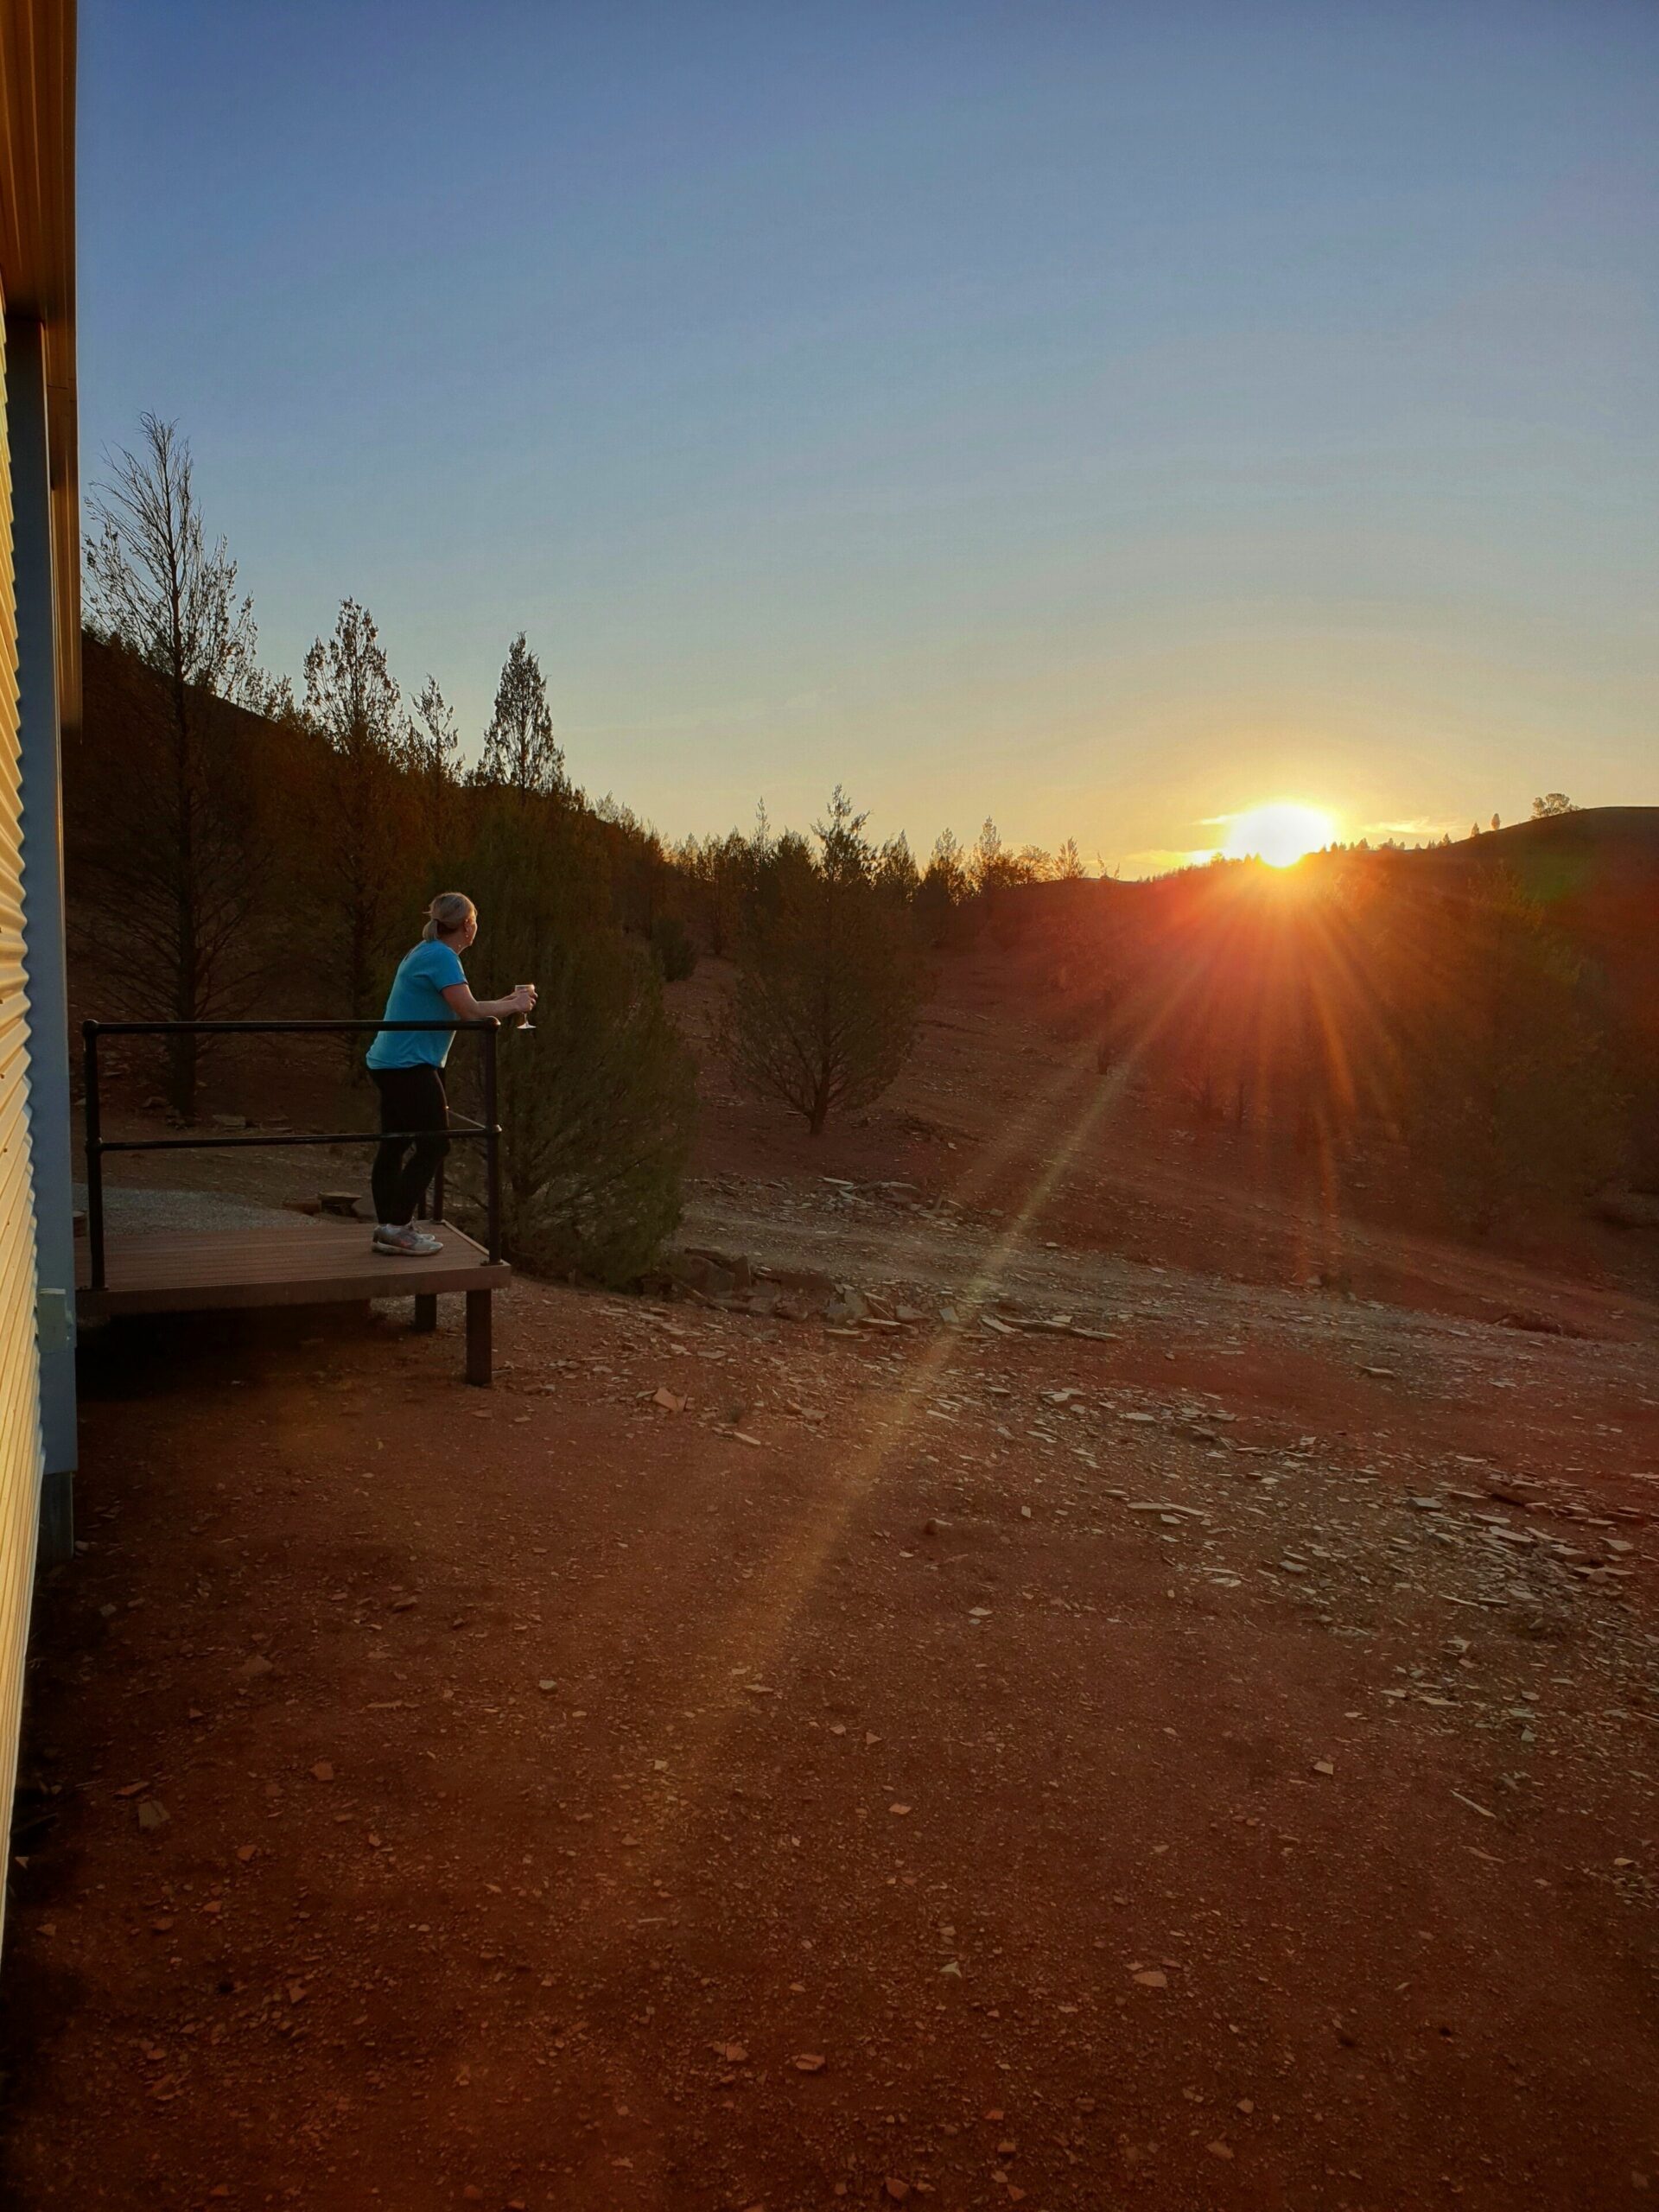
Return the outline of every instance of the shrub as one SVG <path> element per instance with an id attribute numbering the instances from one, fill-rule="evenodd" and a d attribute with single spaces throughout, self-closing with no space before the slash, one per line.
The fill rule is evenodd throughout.
<path id="1" fill-rule="evenodd" d="M 1626 1109 L 1598 998 L 1580 960 L 1505 871 L 1445 903 L 1434 917 L 1433 985 L 1403 1014 L 1395 1031 L 1404 1130 L 1415 1166 L 1438 1181 L 1454 1209 L 1478 1230 L 1488 1230 L 1503 1216 L 1542 1202 L 1579 1199 L 1613 1173 L 1621 1162 Z"/>
<path id="2" fill-rule="evenodd" d="M 626 938 L 607 915 L 603 857 L 584 817 L 558 810 L 540 818 L 516 807 L 497 805 L 487 817 L 470 874 L 481 918 L 480 950 L 502 988 L 528 979 L 540 992 L 531 1034 L 505 1031 L 498 1046 L 499 1116 L 505 1133 L 503 1173 L 504 1230 L 510 1257 L 538 1271 L 589 1274 L 615 1286 L 637 1275 L 677 1224 L 696 1110 L 694 1060 L 667 1014 L 657 961 Z"/>
<path id="3" fill-rule="evenodd" d="M 665 982 L 676 982 L 686 980 L 695 972 L 698 957 L 697 949 L 683 923 L 677 916 L 663 913 L 656 918 L 651 931 L 651 948 L 659 970 Z"/>

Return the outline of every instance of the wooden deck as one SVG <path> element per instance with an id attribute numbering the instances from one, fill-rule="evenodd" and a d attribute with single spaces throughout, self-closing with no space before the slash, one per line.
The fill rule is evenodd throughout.
<path id="1" fill-rule="evenodd" d="M 371 1224 L 357 1221 L 303 1219 L 248 1228 L 106 1233 L 105 1286 L 96 1291 L 90 1287 L 90 1258 L 84 1239 L 77 1245 L 77 1309 L 83 1320 L 119 1316 L 331 1303 L 407 1296 L 415 1299 L 416 1327 L 435 1327 L 436 1295 L 460 1293 L 467 1296 L 467 1379 L 486 1384 L 490 1378 L 491 1298 L 512 1275 L 505 1262 L 490 1263 L 481 1246 L 449 1224 L 422 1224 L 443 1242 L 442 1255 L 418 1260 L 380 1254 L 372 1249 Z"/>

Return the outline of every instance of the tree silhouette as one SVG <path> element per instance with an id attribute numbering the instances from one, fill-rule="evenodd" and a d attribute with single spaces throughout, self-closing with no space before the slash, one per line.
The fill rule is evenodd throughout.
<path id="1" fill-rule="evenodd" d="M 737 975 L 721 1044 L 734 1072 L 756 1091 L 777 1097 L 805 1119 L 813 1135 L 821 1134 L 831 1111 L 868 1106 L 893 1083 L 913 1041 L 920 981 L 909 922 L 876 882 L 877 857 L 864 834 L 866 819 L 837 785 L 826 819 L 815 826 L 816 855 L 798 837 L 781 837 L 767 855 L 750 899 L 737 954 Z"/>
<path id="2" fill-rule="evenodd" d="M 619 1284 L 636 1276 L 679 1220 L 683 1175 L 696 1118 L 695 1062 L 665 1009 L 658 963 L 611 923 L 605 857 L 597 820 L 576 810 L 497 794 L 475 802 L 480 818 L 476 842 L 466 861 L 466 879 L 486 918 L 491 961 L 504 973 L 535 979 L 539 989 L 534 1037 L 503 1047 L 499 1062 L 499 1111 L 507 1137 L 503 1150 L 504 1227 L 512 1258 L 547 1272 L 577 1272 Z"/>
<path id="3" fill-rule="evenodd" d="M 569 792 L 563 752 L 555 741 L 544 680 L 537 658 L 521 631 L 512 643 L 499 682 L 492 721 L 486 735 L 477 779 L 480 784 L 507 791 L 519 798 L 565 797 Z"/>
<path id="4" fill-rule="evenodd" d="M 349 597 L 342 602 L 331 638 L 315 641 L 305 658 L 304 712 L 325 747 L 324 774 L 312 796 L 311 872 L 315 907 L 322 926 L 324 969 L 353 1018 L 379 1012 L 390 921 L 409 850 L 409 762 L 400 691 L 389 670 L 376 625 L 368 611 Z"/>
<path id="5" fill-rule="evenodd" d="M 194 492 L 191 450 L 173 423 L 143 414 L 140 450 L 119 449 L 87 503 L 97 530 L 85 547 L 92 624 L 159 678 L 159 685 L 130 722 L 117 797 L 123 833 L 99 848 L 112 929 L 98 932 L 105 968 L 139 1014 L 196 1022 L 232 1011 L 254 981 L 248 933 L 270 855 L 251 822 L 246 788 L 238 772 L 226 702 L 279 715 L 292 709 L 287 685 L 270 683 L 258 671 L 251 599 L 237 594 L 237 568 L 222 537 L 210 545 Z M 168 1097 L 176 1114 L 193 1119 L 199 1079 L 200 1039 L 184 1033 L 168 1039 Z"/>
<path id="6" fill-rule="evenodd" d="M 406 741 L 407 754 L 417 788 L 424 860 L 434 878 L 443 874 L 458 829 L 460 737 L 455 717 L 434 676 L 429 675 L 415 701 Z"/>

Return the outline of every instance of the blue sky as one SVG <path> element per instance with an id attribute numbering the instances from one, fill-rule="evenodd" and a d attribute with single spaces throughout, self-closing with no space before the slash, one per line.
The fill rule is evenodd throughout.
<path id="1" fill-rule="evenodd" d="M 508 639 L 522 626 L 540 652 L 572 772 L 676 833 L 811 817 L 835 781 L 918 846 L 994 814 L 1010 839 L 1078 842 L 1130 874 L 1223 840 L 1222 818 L 1279 797 L 1326 805 L 1348 833 L 1516 817 L 1546 787 L 1592 804 L 1659 802 L 1659 11 L 1646 4 L 1275 4 L 1275 0 L 771 4 L 191 4 L 81 0 L 81 358 L 85 474 L 153 408 L 190 435 L 211 524 L 231 538 L 271 664 L 291 672 L 347 592 L 373 609 L 406 691 L 435 672 L 476 741 Z"/>

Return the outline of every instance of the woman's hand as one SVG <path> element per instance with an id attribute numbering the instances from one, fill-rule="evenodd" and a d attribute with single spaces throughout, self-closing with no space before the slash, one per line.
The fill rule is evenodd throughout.
<path id="1" fill-rule="evenodd" d="M 462 983 L 443 988 L 442 996 L 459 1020 L 474 1021 L 482 1019 L 502 1019 L 516 1014 L 526 1014 L 536 1006 L 537 990 L 533 984 L 519 985 L 510 994 L 498 1000 L 477 1001 L 467 984 Z"/>

